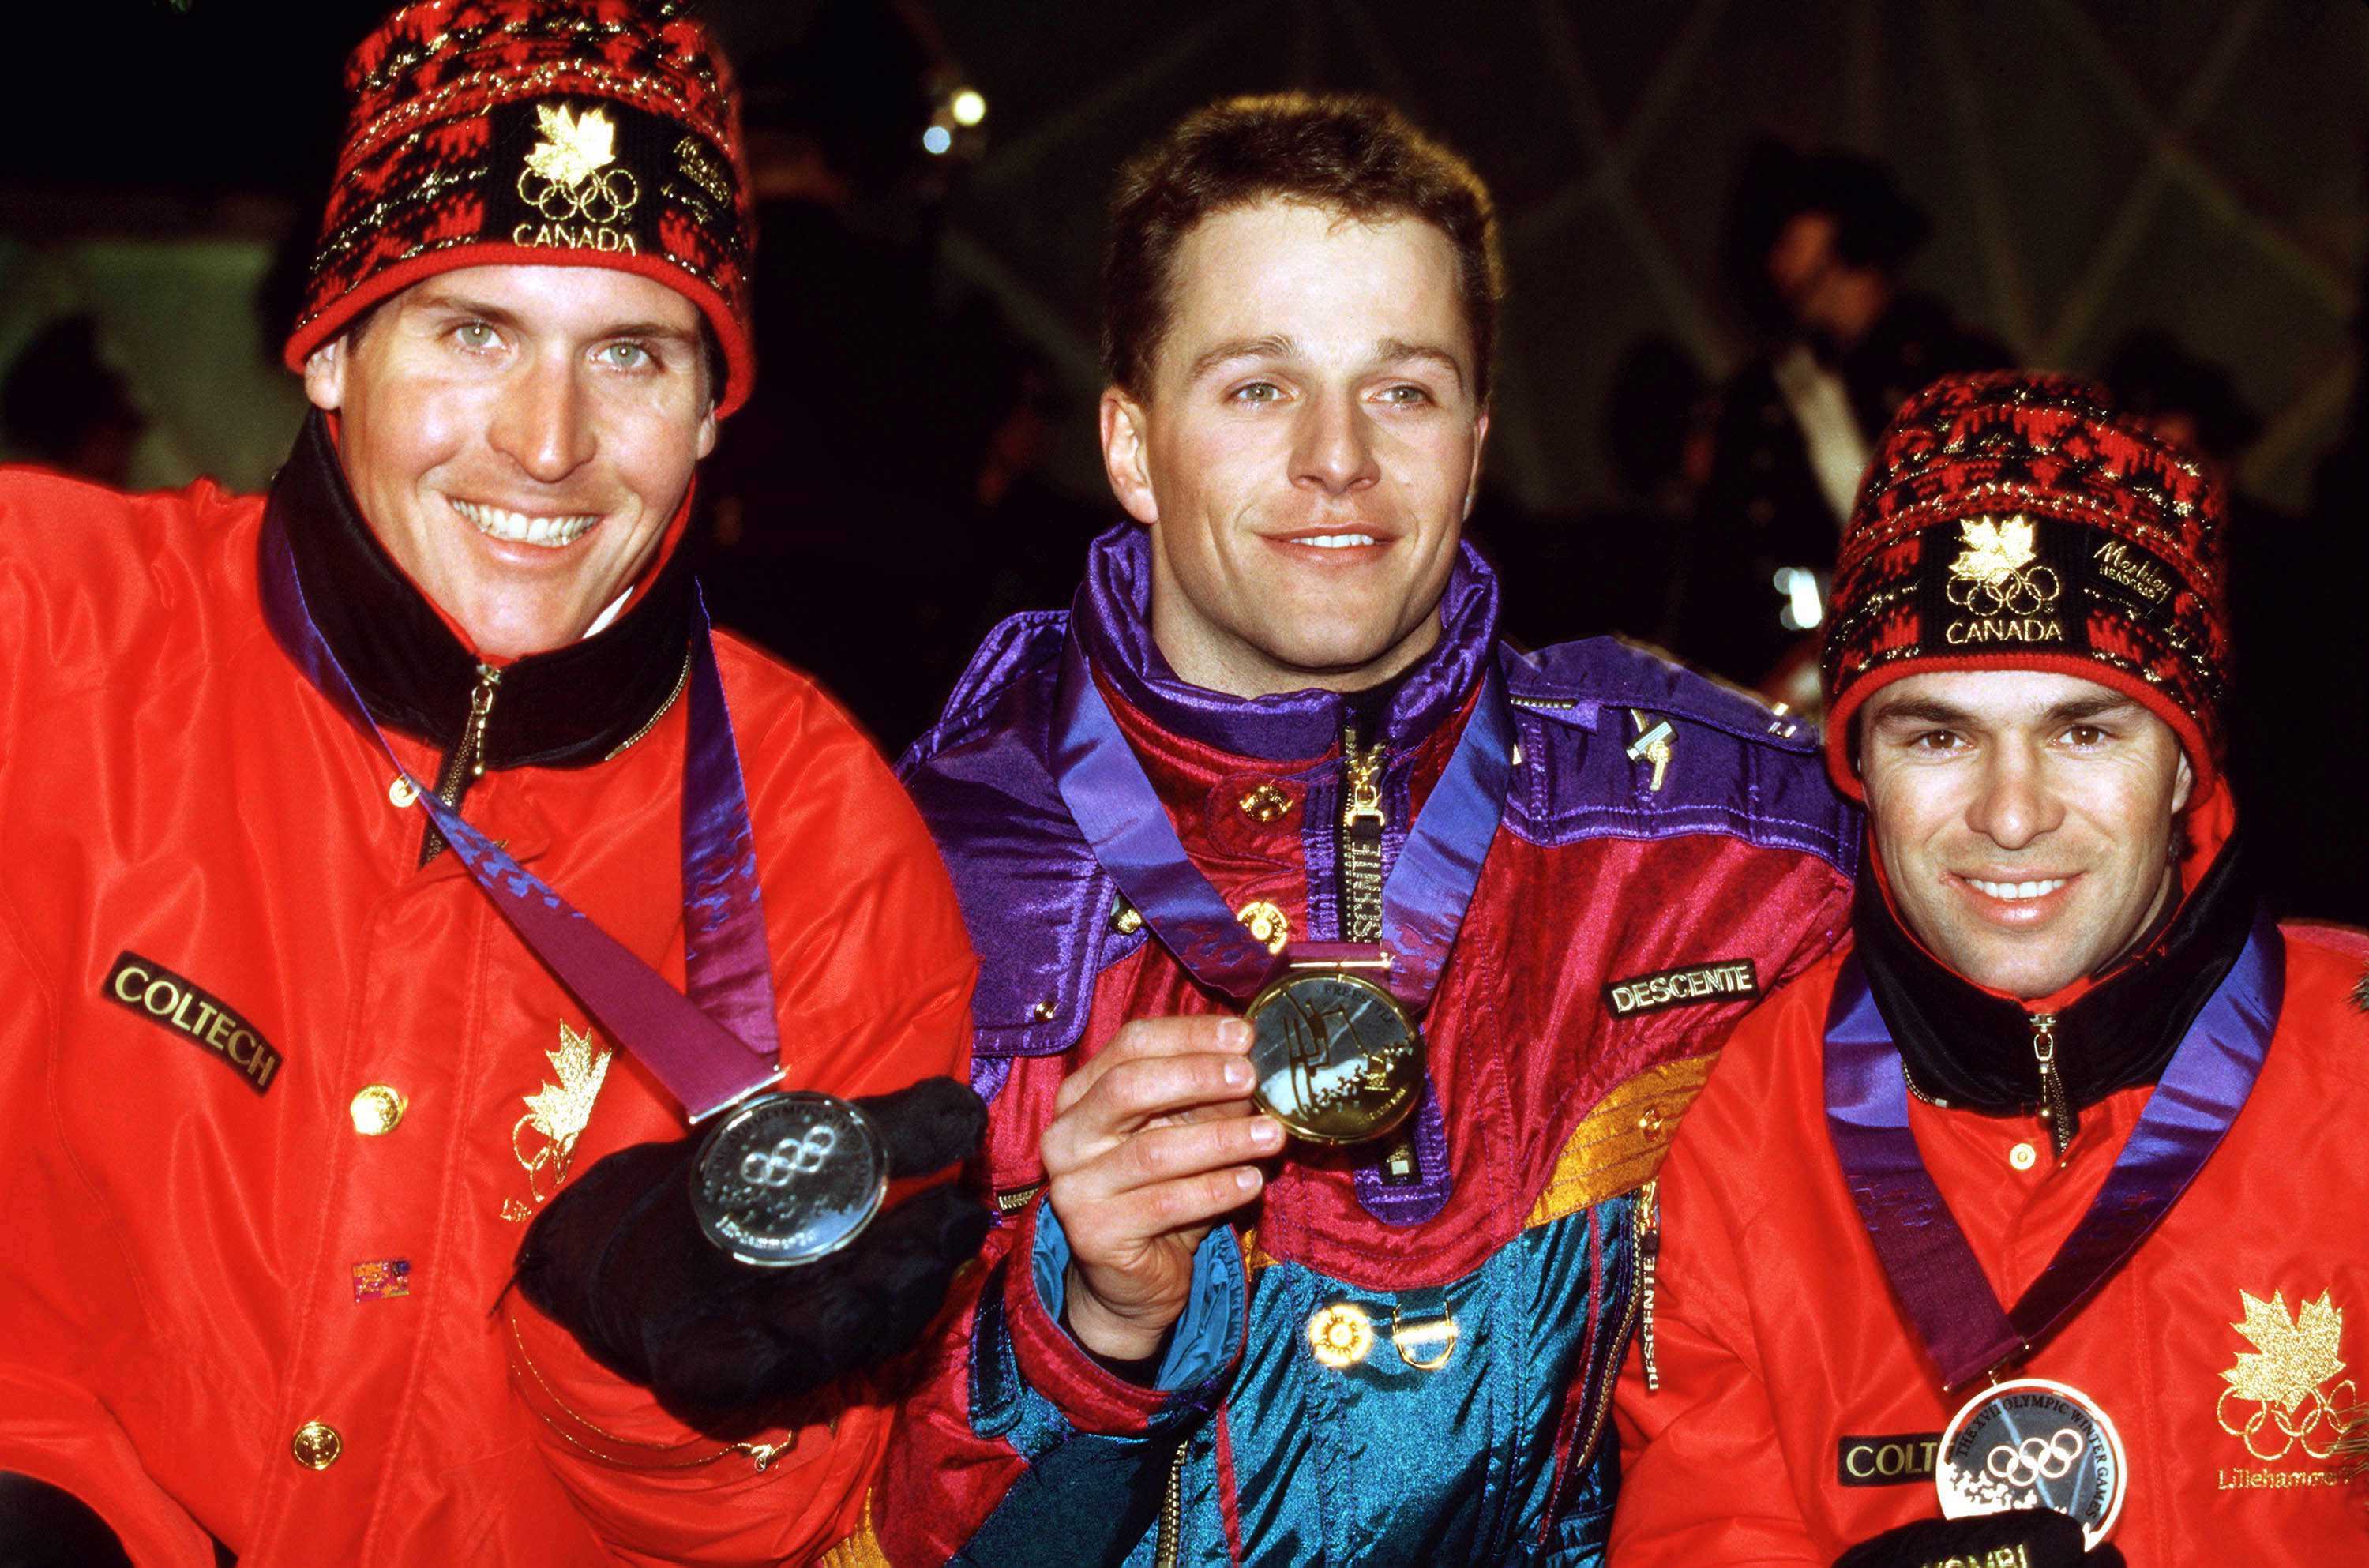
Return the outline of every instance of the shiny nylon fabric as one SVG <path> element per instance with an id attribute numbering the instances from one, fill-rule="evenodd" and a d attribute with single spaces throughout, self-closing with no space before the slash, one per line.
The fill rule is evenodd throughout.
<path id="1" fill-rule="evenodd" d="M 1563 1492 L 1558 1516 L 1541 1542 L 1540 1522 L 1555 1476 L 1556 1420 L 1592 1335 L 1589 1317 L 1570 1303 L 1625 1302 L 1633 1285 L 1632 1198 L 1621 1197 L 1597 1210 L 1603 1258 L 1592 1257 L 1590 1216 L 1583 1213 L 1525 1232 L 1471 1274 L 1441 1289 L 1379 1292 L 1354 1288 L 1301 1266 L 1276 1263 L 1261 1272 L 1251 1317 L 1250 1345 L 1230 1403 L 1230 1438 L 1245 1562 L 1589 1562 L 1609 1531 L 1608 1474 L 1600 1465 Z M 1360 1362 L 1333 1378 L 1305 1378 L 1306 1322 L 1322 1306 L 1354 1303 L 1374 1322 L 1375 1345 Z M 1445 1310 L 1459 1326 L 1454 1352 L 1446 1367 L 1428 1373 L 1408 1364 L 1391 1345 L 1392 1309 L 1403 1306 L 1411 1312 Z M 1213 1507 L 1188 1510 L 1198 1530 L 1182 1560 L 1213 1566 L 1230 1562 Z M 1213 1501 L 1219 1482 L 1212 1441 L 1196 1442 L 1186 1471 L 1187 1492 Z"/>
<path id="2" fill-rule="evenodd" d="M 201 1528 L 229 1542 L 246 1568 L 767 1562 L 803 1555 L 851 1527 L 888 1425 L 876 1399 L 813 1420 L 762 1475 L 742 1458 L 656 1473 L 602 1467 L 546 1425 L 527 1394 L 551 1397 L 627 1442 L 719 1449 L 579 1355 L 565 1333 L 503 1292 L 522 1228 L 504 1208 L 532 1202 L 527 1101 L 555 1081 L 563 1026 L 604 1044 L 578 1004 L 522 946 L 451 855 L 419 868 L 419 817 L 389 801 L 393 770 L 285 658 L 260 619 L 257 567 L 262 500 L 192 491 L 132 498 L 15 469 L 0 474 L 0 985 L 14 1001 L 0 1015 L 0 1464 L 65 1486 L 120 1526 L 143 1568 L 212 1568 Z M 810 686 L 726 636 L 716 657 L 743 743 L 785 1051 L 805 1081 L 847 1094 L 887 1093 L 926 1074 L 962 1071 L 967 953 L 937 857 L 867 741 Z M 473 785 L 464 814 L 674 985 L 683 980 L 680 817 L 684 719 L 671 714 L 613 761 L 578 768 L 495 768 Z M 235 1008 L 285 1059 L 264 1095 L 206 1047 L 101 995 L 102 979 L 126 950 L 170 968 Z M 572 1156 L 578 1173 L 624 1144 L 683 1136 L 681 1116 L 628 1059 L 612 1059 Z M 408 1103 L 395 1131 L 359 1136 L 348 1102 L 376 1082 Z M 291 1459 L 290 1436 L 311 1419 L 337 1428 L 343 1453 L 319 1473 Z M 358 1301 L 353 1265 L 407 1260 L 407 1296 Z M 430 750 L 401 734 L 394 746 L 415 775 L 433 769 Z M 511 1380 L 513 1340 L 532 1346 L 535 1374 Z"/>
<path id="3" fill-rule="evenodd" d="M 2249 1093 L 2280 1008 L 2283 944 L 2267 914 L 2259 914 L 2245 950 L 2186 1033 L 2089 1211 L 2029 1292 L 2010 1308 L 2002 1308 L 1922 1162 L 1908 1129 L 1906 1077 L 1857 959 L 1846 960 L 1837 980 L 1825 1051 L 1829 1130 L 1858 1207 L 1892 1286 L 1922 1333 L 1949 1389 L 1962 1388 L 2045 1339 L 2144 1240 L 2216 1149 Z"/>
<path id="4" fill-rule="evenodd" d="M 415 800 L 524 941 L 697 1122 L 772 1080 L 779 1072 L 779 1039 L 745 787 L 703 602 L 695 611 L 681 805 L 681 862 L 685 907 L 685 989 L 676 990 L 413 777 Z M 314 684 L 401 770 L 399 760 L 309 614 L 280 510 L 268 509 L 261 542 L 262 600 L 275 636 Z"/>
<path id="5" fill-rule="evenodd" d="M 1611 1114 L 1560 1183 L 1561 1158 L 1607 1098 L 1693 1070 L 1746 1000 L 1613 1018 L 1603 996 L 1608 982 L 1686 964 L 1749 957 L 1766 987 L 1804 967 L 1844 927 L 1859 827 L 1825 784 L 1807 733 L 1644 654 L 1603 639 L 1528 658 L 1493 645 L 1494 583 L 1469 558 L 1443 605 L 1443 643 L 1398 692 L 1387 727 L 1385 874 L 1445 770 L 1485 668 L 1505 683 L 1522 761 L 1425 1024 L 1435 1103 L 1417 1123 L 1425 1182 L 1384 1189 L 1387 1216 L 1372 1202 L 1374 1150 L 1294 1150 L 1239 1225 L 1254 1262 L 1248 1314 L 1206 1421 L 1178 1404 L 1201 1391 L 1129 1389 L 1082 1357 L 1036 1295 L 1010 1286 L 1042 1207 L 1039 1140 L 1062 1078 L 1134 1019 L 1226 1008 L 1156 944 L 1113 923 L 1115 889 L 1061 804 L 1049 770 L 1059 671 L 1072 629 L 1184 847 L 1229 908 L 1262 898 L 1318 941 L 1334 934 L 1332 841 L 1339 807 L 1339 698 L 1315 692 L 1244 703 L 1180 686 L 1144 630 L 1140 533 L 1121 532 L 1098 543 L 1074 617 L 1025 616 L 993 634 L 938 725 L 904 761 L 910 786 L 945 850 L 985 970 L 974 1015 L 990 1103 L 989 1179 L 1017 1206 L 988 1250 L 1007 1263 L 992 1306 L 968 1303 L 901 1421 L 873 1507 L 874 1546 L 898 1565 L 958 1560 L 972 1539 L 1011 1543 L 1004 1506 L 1043 1508 L 1034 1478 L 1074 1441 L 1133 1443 L 1147 1466 L 1187 1437 L 1184 1523 L 1190 1562 L 1466 1560 L 1598 1562 L 1614 1463 L 1577 1414 L 1609 1385 L 1631 1306 L 1628 1198 L 1652 1161 L 1608 1172 L 1585 1151 L 1635 1133 L 1647 1104 L 1681 1110 L 1687 1091 Z M 1437 1303 L 1470 1316 L 1446 1365 L 1419 1377 L 1390 1345 L 1390 1310 Z M 1359 1372 L 1323 1368 L 1310 1353 L 1309 1315 L 1338 1299 L 1368 1303 L 1379 1337 Z M 1625 751 L 1632 705 L 1670 716 L 1678 736 L 1663 790 Z M 976 1403 L 1001 1368 L 1027 1383 L 1024 1420 Z M 1288 803 L 1265 820 L 1242 804 L 1264 785 Z M 1082 1469 L 1073 1486 L 1122 1484 Z M 1150 1530 L 1114 1557 L 1151 1551 Z"/>
<path id="6" fill-rule="evenodd" d="M 1688 1568 L 1730 1562 L 1823 1568 L 1849 1544 L 1938 1511 L 1931 1482 L 1845 1487 L 1837 1474 L 1843 1436 L 1938 1434 L 1957 1407 L 1889 1289 L 1825 1137 L 1820 1045 L 1840 960 L 1828 960 L 1736 1029 L 1662 1172 L 1657 1333 L 1660 1390 L 1647 1391 L 1633 1360 L 1618 1396 L 1624 1473 L 1613 1555 L 1622 1568 Z M 2129 1457 L 2128 1500 L 2112 1539 L 2135 1568 L 2242 1560 L 2250 1568 L 2316 1568 L 2369 1561 L 2369 1515 L 2358 1494 L 2299 1451 L 2266 1459 L 2242 1436 L 2252 1410 L 2226 1374 L 2278 1367 L 2297 1374 L 2298 1416 L 2316 1413 L 2312 1388 L 2339 1402 L 2354 1399 L 2369 1341 L 2369 1257 L 2360 1218 L 2369 1210 L 2369 1018 L 2352 999 L 2369 953 L 2356 939 L 2347 952 L 2285 927 L 2284 998 L 2259 1079 L 2222 1145 L 2155 1231 L 2021 1370 L 2080 1389 L 2116 1424 Z M 2036 1280 L 2094 1199 L 2151 1094 L 2138 1086 L 2102 1100 L 2057 1165 L 2038 1118 L 1909 1105 L 1910 1130 L 1995 1293 L 2013 1300 Z M 2272 1311 L 2286 1325 L 2325 1296 L 2337 1370 L 2262 1327 Z M 2010 1155 L 2020 1142 L 2038 1150 L 2039 1163 L 2019 1173 Z M 2255 1446 L 2274 1450 L 2281 1434 L 2265 1421 Z M 2264 1304 L 2249 1337 L 2247 1296 Z"/>

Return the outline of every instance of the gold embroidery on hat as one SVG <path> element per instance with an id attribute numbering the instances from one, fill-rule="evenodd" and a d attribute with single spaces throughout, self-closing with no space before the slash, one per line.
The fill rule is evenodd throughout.
<path id="1" fill-rule="evenodd" d="M 638 254 L 634 235 L 620 225 L 629 222 L 641 192 L 633 172 L 615 163 L 616 124 L 597 106 L 575 114 L 566 105 L 536 104 L 535 114 L 542 139 L 528 153 L 518 180 L 518 194 L 544 222 L 517 223 L 510 237 L 517 245 Z"/>
<path id="2" fill-rule="evenodd" d="M 559 1081 L 523 1097 L 529 1110 L 512 1127 L 513 1152 L 527 1173 L 532 1201 L 506 1200 L 502 1210 L 505 1219 L 527 1220 L 565 1182 L 577 1141 L 589 1120 L 611 1061 L 612 1051 L 589 1031 L 579 1034 L 562 1022 L 559 1049 L 544 1053 Z"/>
<path id="3" fill-rule="evenodd" d="M 1951 579 L 1945 590 L 1950 603 L 1968 612 L 1967 617 L 1951 621 L 1944 629 L 1944 641 L 1952 647 L 1997 642 L 2061 641 L 2066 634 L 2053 612 L 2062 591 L 2062 581 L 2052 568 L 2037 562 L 2032 521 L 2020 514 L 2002 519 L 1971 519 L 1961 524 L 1961 553 L 1950 567 Z"/>
<path id="4" fill-rule="evenodd" d="M 2244 1318 L 2231 1326 L 2254 1348 L 2237 1353 L 2235 1365 L 2220 1374 L 2227 1384 L 2215 1407 L 2223 1430 L 2242 1439 L 2254 1459 L 2273 1462 L 2296 1450 L 2314 1460 L 2332 1458 L 2345 1431 L 2346 1415 L 2358 1401 L 2352 1379 L 2333 1380 L 2347 1366 L 2339 1353 L 2344 1317 L 2328 1290 L 2290 1314 L 2280 1291 L 2265 1301 L 2241 1289 Z"/>

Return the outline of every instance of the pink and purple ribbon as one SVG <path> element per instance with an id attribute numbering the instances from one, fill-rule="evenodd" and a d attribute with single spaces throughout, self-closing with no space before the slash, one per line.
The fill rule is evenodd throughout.
<path id="1" fill-rule="evenodd" d="M 747 794 L 704 603 L 694 595 L 681 841 L 685 910 L 687 996 L 475 829 L 416 778 L 415 794 L 459 859 L 531 949 L 576 996 L 612 1038 L 640 1061 L 698 1123 L 779 1077 L 778 1029 Z M 268 510 L 260 539 L 261 595 L 273 635 L 315 686 L 406 772 L 309 612 L 282 518 Z"/>
<path id="2" fill-rule="evenodd" d="M 1189 856 L 1139 760 L 1109 710 L 1074 635 L 1065 649 L 1051 738 L 1052 771 L 1062 799 L 1098 859 L 1167 950 L 1201 983 L 1245 1002 L 1278 973 L 1288 958 L 1327 951 L 1304 944 L 1280 958 L 1249 934 Z M 1410 1011 L 1421 1012 L 1436 985 L 1501 820 L 1511 776 L 1512 719 L 1494 669 L 1488 671 L 1447 769 L 1425 803 L 1383 889 L 1383 944 L 1392 958 L 1383 982 Z"/>
<path id="3" fill-rule="evenodd" d="M 2031 1354 L 2080 1309 L 2165 1217 L 2218 1146 L 2249 1095 L 2276 1026 L 2283 993 L 2283 940 L 2268 914 L 2259 914 L 2244 948 L 2183 1036 L 2103 1185 L 2078 1225 L 2012 1309 L 2004 1308 L 1920 1156 L 1908 1124 L 1907 1091 L 1901 1059 L 1856 957 L 1843 962 L 1828 1013 L 1824 1061 L 1827 1125 L 1846 1181 L 1890 1284 L 1940 1371 L 1944 1391 L 1956 1391 Z"/>

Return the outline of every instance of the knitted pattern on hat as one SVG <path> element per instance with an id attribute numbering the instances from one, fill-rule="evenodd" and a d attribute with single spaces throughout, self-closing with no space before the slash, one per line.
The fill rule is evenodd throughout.
<path id="1" fill-rule="evenodd" d="M 2072 378 L 2012 372 L 1943 379 L 1906 404 L 1881 441 L 1841 544 L 1822 661 L 1828 701 L 1826 751 L 1831 776 L 1849 795 L 1861 794 L 1848 754 L 1852 715 L 1875 689 L 1904 675 L 1936 670 L 2034 669 L 2092 679 L 2146 704 L 2175 729 L 2197 778 L 2191 800 L 2203 800 L 2217 775 L 2230 658 L 2225 504 L 2199 469 L 2178 451 L 2112 412 L 2100 389 Z"/>
<path id="2" fill-rule="evenodd" d="M 702 308 L 727 361 L 718 410 L 728 414 L 747 398 L 754 370 L 749 334 L 749 274 L 755 230 L 729 69 L 705 29 L 684 15 L 686 0 L 421 0 L 399 7 L 352 52 L 345 77 L 354 103 L 299 320 L 284 352 L 291 370 L 366 309 L 429 275 L 480 265 L 594 265 L 632 271 L 674 288 Z"/>

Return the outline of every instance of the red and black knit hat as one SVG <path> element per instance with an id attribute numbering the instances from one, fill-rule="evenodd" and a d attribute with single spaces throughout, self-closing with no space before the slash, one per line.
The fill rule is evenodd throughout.
<path id="1" fill-rule="evenodd" d="M 399 6 L 349 57 L 345 81 L 355 101 L 300 317 L 283 355 L 292 370 L 370 306 L 431 274 L 479 265 L 592 265 L 629 270 L 666 284 L 699 305 L 723 349 L 727 369 L 718 411 L 728 414 L 747 399 L 754 371 L 749 331 L 749 279 L 754 224 L 729 68 L 704 28 L 684 15 L 689 0 L 418 0 Z"/>
<path id="2" fill-rule="evenodd" d="M 2191 802 L 2204 800 L 2217 777 L 2229 659 L 2225 503 L 2192 461 L 2111 409 L 2101 390 L 2072 378 L 2011 372 L 1943 379 L 1909 401 L 1883 436 L 1841 544 L 1822 664 L 1828 702 L 1826 752 L 1831 776 L 1849 795 L 1862 794 L 1849 757 L 1852 715 L 1871 692 L 1900 676 L 1934 670 L 2036 669 L 2091 679 L 2146 704 L 2174 728 L 2196 774 Z"/>

